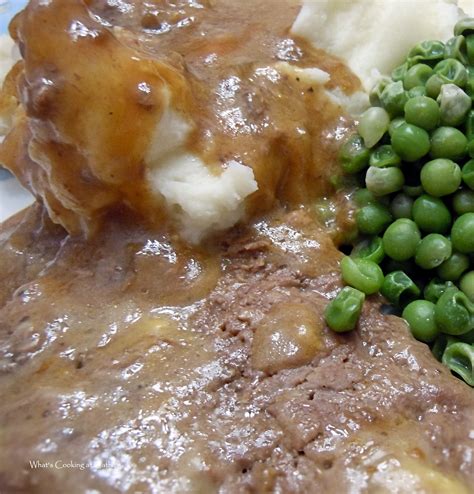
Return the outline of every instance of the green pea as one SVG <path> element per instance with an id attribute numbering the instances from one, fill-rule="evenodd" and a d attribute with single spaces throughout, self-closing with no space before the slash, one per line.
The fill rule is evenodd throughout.
<path id="1" fill-rule="evenodd" d="M 446 83 L 443 78 L 439 75 L 437 74 L 433 74 L 429 79 L 426 84 L 426 92 L 427 96 L 432 97 L 430 98 L 436 99 L 439 95 L 441 91 L 441 87 Z"/>
<path id="2" fill-rule="evenodd" d="M 423 238 L 417 248 L 415 256 L 415 261 L 417 265 L 426 270 L 433 269 L 439 266 L 452 255 L 452 249 L 451 242 L 445 237 L 436 233 L 432 233 Z"/>
<path id="3" fill-rule="evenodd" d="M 474 190 L 474 159 L 472 159 L 465 164 L 462 169 L 462 179 L 467 186 L 471 189 Z"/>
<path id="4" fill-rule="evenodd" d="M 458 60 L 464 65 L 468 64 L 466 49 L 466 40 L 464 36 L 460 35 L 452 38 L 446 42 L 445 51 L 445 58 L 453 58 Z"/>
<path id="5" fill-rule="evenodd" d="M 410 259 L 415 255 L 418 245 L 421 240 L 420 232 L 415 222 L 408 219 L 398 219 L 388 227 L 383 236 L 383 245 L 385 253 L 391 258 L 397 261 L 404 261 Z"/>
<path id="6" fill-rule="evenodd" d="M 426 87 L 424 86 L 415 86 L 415 87 L 407 91 L 408 98 L 410 99 L 427 95 Z"/>
<path id="7" fill-rule="evenodd" d="M 389 129 L 388 131 L 391 138 L 393 134 L 396 129 L 407 122 L 405 120 L 403 117 L 396 117 L 398 118 L 394 118 L 389 125 Z"/>
<path id="8" fill-rule="evenodd" d="M 445 291 L 436 304 L 435 313 L 435 319 L 440 331 L 446 334 L 455 336 L 467 333 L 474 328 L 474 319 L 473 321 L 474 308 L 473 304 L 469 301 L 465 294 L 456 288 L 450 288 Z"/>
<path id="9" fill-rule="evenodd" d="M 388 209 L 382 205 L 377 203 L 373 203 L 365 206 L 358 210 L 356 214 L 356 221 L 359 231 L 362 233 L 370 235 L 378 235 L 391 223 L 392 217 Z"/>
<path id="10" fill-rule="evenodd" d="M 402 189 L 404 182 L 404 176 L 402 171 L 398 168 L 393 167 L 381 168 L 371 166 L 367 171 L 366 178 L 366 186 L 374 195 L 379 196 L 387 195 Z"/>
<path id="11" fill-rule="evenodd" d="M 386 275 L 381 290 L 382 295 L 392 304 L 399 307 L 419 297 L 420 295 L 420 290 L 418 287 L 406 273 L 402 271 L 395 271 Z"/>
<path id="12" fill-rule="evenodd" d="M 406 62 L 397 67 L 392 71 L 391 76 L 392 80 L 397 82 L 399 81 L 403 81 L 407 72 L 408 68 L 408 64 Z"/>
<path id="13" fill-rule="evenodd" d="M 405 218 L 412 219 L 412 211 L 414 202 L 413 198 L 404 193 L 398 193 L 393 199 L 390 206 L 390 210 L 392 215 L 395 219 Z"/>
<path id="14" fill-rule="evenodd" d="M 339 155 L 339 160 L 343 169 L 347 173 L 358 173 L 368 166 L 368 164 L 370 157 L 370 151 L 365 145 L 361 137 L 357 134 L 356 134 L 349 137 L 340 148 Z"/>
<path id="15" fill-rule="evenodd" d="M 424 86 L 433 73 L 433 69 L 429 65 L 423 64 L 416 64 L 408 69 L 405 74 L 403 80 L 405 89 L 410 90 L 418 86 Z"/>
<path id="16" fill-rule="evenodd" d="M 424 289 L 424 298 L 429 301 L 436 303 L 444 292 L 449 288 L 455 287 L 453 283 L 449 281 L 443 281 L 437 278 L 433 278 Z"/>
<path id="17" fill-rule="evenodd" d="M 459 284 L 460 288 L 463 292 L 468 298 L 471 302 L 474 302 L 474 271 L 471 271 L 463 275 Z"/>
<path id="18" fill-rule="evenodd" d="M 358 126 L 358 131 L 361 136 L 362 137 L 367 148 L 372 148 L 383 136 L 388 129 L 390 121 L 390 117 L 385 109 L 378 107 L 371 107 L 360 116 Z"/>
<path id="19" fill-rule="evenodd" d="M 444 84 L 441 88 L 437 101 L 440 108 L 440 120 L 443 125 L 450 126 L 459 126 L 465 121 L 466 117 L 472 106 L 472 99 L 460 88 L 453 84 Z"/>
<path id="20" fill-rule="evenodd" d="M 459 217 L 453 224 L 451 232 L 451 236 L 453 248 L 462 253 L 466 254 L 470 254 L 474 253 L 474 213 L 466 213 Z"/>
<path id="21" fill-rule="evenodd" d="M 435 75 L 438 75 L 444 81 L 443 84 L 453 84 L 463 89 L 467 81 L 467 70 L 465 66 L 459 61 L 455 59 L 450 58 L 440 61 L 434 68 Z"/>
<path id="22" fill-rule="evenodd" d="M 453 209 L 458 215 L 462 215 L 466 213 L 474 213 L 474 191 L 464 189 L 459 191 L 454 195 L 453 200 Z"/>
<path id="23" fill-rule="evenodd" d="M 474 387 L 474 346 L 470 344 L 462 342 L 457 342 L 448 345 L 442 356 L 442 363 L 452 371 L 460 376 L 469 386 Z"/>
<path id="24" fill-rule="evenodd" d="M 461 277 L 464 272 L 468 269 L 470 264 L 468 256 L 462 253 L 454 252 L 451 257 L 441 264 L 437 269 L 437 274 L 442 280 L 455 282 Z"/>
<path id="25" fill-rule="evenodd" d="M 413 219 L 420 229 L 428 233 L 444 233 L 448 231 L 452 221 L 452 217 L 448 208 L 441 199 L 424 194 L 414 201 L 412 212 Z"/>
<path id="26" fill-rule="evenodd" d="M 351 253 L 351 257 L 363 259 L 374 262 L 380 264 L 384 258 L 385 254 L 383 248 L 383 243 L 381 238 L 376 236 L 368 240 L 364 240 L 358 243 L 354 248 Z"/>
<path id="27" fill-rule="evenodd" d="M 374 262 L 365 259 L 346 257 L 341 260 L 341 271 L 343 280 L 349 285 L 359 290 L 368 295 L 373 294 L 379 291 L 382 285 L 384 277 L 382 269 Z"/>
<path id="28" fill-rule="evenodd" d="M 370 105 L 380 107 L 382 106 L 381 97 L 383 91 L 387 85 L 392 83 L 391 79 L 387 77 L 383 77 L 377 82 L 371 91 L 369 95 Z"/>
<path id="29" fill-rule="evenodd" d="M 420 176 L 422 185 L 425 191 L 432 196 L 439 197 L 454 193 L 459 187 L 461 183 L 462 175 L 460 167 L 453 161 L 446 159 L 436 159 L 425 164 L 422 169 Z"/>
<path id="30" fill-rule="evenodd" d="M 454 32 L 455 36 L 463 35 L 466 36 L 472 34 L 474 34 L 474 18 L 466 17 L 458 21 L 454 28 Z"/>
<path id="31" fill-rule="evenodd" d="M 454 160 L 460 159 L 465 156 L 467 149 L 467 139 L 465 135 L 457 129 L 453 127 L 440 127 L 434 131 L 431 137 L 431 148 L 430 155 L 434 158 L 444 158 Z"/>
<path id="32" fill-rule="evenodd" d="M 396 154 L 391 145 L 381 145 L 372 152 L 370 157 L 369 164 L 370 166 L 381 167 L 379 168 L 395 166 L 397 167 L 401 165 L 401 158 Z"/>
<path id="33" fill-rule="evenodd" d="M 445 49 L 445 45 L 441 41 L 435 40 L 427 40 L 429 41 L 424 41 L 414 46 L 410 51 L 407 60 L 410 67 L 420 62 L 427 61 L 431 62 L 433 61 L 442 59 L 444 57 Z"/>
<path id="34" fill-rule="evenodd" d="M 417 160 L 426 155 L 430 149 L 430 141 L 428 133 L 423 129 L 414 125 L 406 123 L 401 125 L 394 130 L 391 137 L 391 143 L 394 150 L 404 161 L 412 162 Z"/>
<path id="35" fill-rule="evenodd" d="M 362 207 L 377 202 L 377 198 L 368 189 L 364 188 L 359 188 L 353 193 L 352 198 L 352 199 L 357 206 Z"/>
<path id="36" fill-rule="evenodd" d="M 420 96 L 408 100 L 404 109 L 406 122 L 426 130 L 433 130 L 438 124 L 440 117 L 440 109 L 436 101 L 431 98 L 424 96 Z"/>
<path id="37" fill-rule="evenodd" d="M 403 114 L 405 104 L 409 100 L 406 92 L 401 81 L 388 84 L 384 89 L 381 95 L 381 102 L 384 109 L 393 117 Z"/>
<path id="38" fill-rule="evenodd" d="M 330 329 L 336 332 L 345 332 L 353 330 L 356 326 L 359 319 L 365 298 L 365 294 L 351 287 L 344 287 L 334 299 L 327 305 L 325 312 L 325 320 Z"/>
<path id="39" fill-rule="evenodd" d="M 439 333 L 439 330 L 435 320 L 435 304 L 425 300 L 417 300 L 410 303 L 404 310 L 402 316 L 407 322 L 413 335 L 417 340 L 429 343 L 435 340 Z"/>

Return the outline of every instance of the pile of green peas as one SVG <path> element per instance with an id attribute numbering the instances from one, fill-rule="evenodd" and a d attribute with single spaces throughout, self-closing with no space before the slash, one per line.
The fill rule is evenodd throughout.
<path id="1" fill-rule="evenodd" d="M 356 134 L 351 135 L 341 146 L 339 158 L 344 172 L 354 176 L 361 185 L 353 194 L 359 236 L 353 244 L 351 253 L 341 260 L 341 274 L 346 285 L 328 305 L 325 314 L 328 326 L 336 332 L 350 331 L 356 327 L 366 296 L 379 292 L 387 299 L 393 312 L 403 316 L 415 338 L 430 345 L 434 355 L 469 385 L 474 385 L 474 18 L 464 18 L 455 26 L 454 37 L 447 42 L 425 41 L 412 48 L 403 64 L 394 70 L 391 77 L 379 81 L 370 95 L 371 106 L 360 118 Z"/>

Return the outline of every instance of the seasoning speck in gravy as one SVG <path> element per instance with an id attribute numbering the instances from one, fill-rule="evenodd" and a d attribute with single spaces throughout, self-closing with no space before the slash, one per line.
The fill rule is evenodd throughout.
<path id="1" fill-rule="evenodd" d="M 282 63 L 318 68 L 331 75 L 326 87 L 340 86 L 350 93 L 359 83 L 341 62 L 287 35 L 300 6 L 294 1 L 203 1 L 151 2 L 54 0 L 33 2 L 13 21 L 12 31 L 25 58 L 9 74 L 2 97 L 16 105 L 12 128 L 0 151 L 2 159 L 38 197 L 38 203 L 0 227 L 0 493 L 8 493 L 302 493 L 363 493 L 367 492 L 468 493 L 474 482 L 473 395 L 431 356 L 428 347 L 414 340 L 401 319 L 381 314 L 378 295 L 368 300 L 356 331 L 342 336 L 327 329 L 322 316 L 328 301 L 341 286 L 338 245 L 351 228 L 352 207 L 346 190 L 335 191 L 330 178 L 338 172 L 335 157 L 338 141 L 352 125 L 326 97 L 322 89 L 290 75 L 274 77 L 273 67 Z M 248 221 L 194 246 L 183 241 L 164 200 L 152 196 L 147 188 L 145 154 L 158 120 L 169 102 L 194 125 L 184 150 L 200 158 L 216 174 L 226 161 L 237 158 L 253 171 L 259 189 L 245 201 Z M 318 197 L 334 211 L 330 221 L 323 223 L 313 202 Z M 170 88 L 168 101 L 157 88 Z"/>

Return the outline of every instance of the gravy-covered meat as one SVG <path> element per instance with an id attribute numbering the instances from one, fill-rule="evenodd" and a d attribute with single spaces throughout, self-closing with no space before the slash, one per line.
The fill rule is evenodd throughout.
<path id="1" fill-rule="evenodd" d="M 344 337 L 327 330 L 322 315 L 328 300 L 340 286 L 337 249 L 312 216 L 300 211 L 288 214 L 280 213 L 226 237 L 214 252 L 192 251 L 161 236 L 116 220 L 96 242 L 86 244 L 66 238 L 53 261 L 16 291 L 0 312 L 0 393 L 5 398 L 0 405 L 0 483 L 2 493 L 117 492 L 329 492 L 467 493 L 474 480 L 472 439 L 474 398 L 470 390 L 433 359 L 427 346 L 415 341 L 401 319 L 380 315 L 378 298 L 369 300 L 357 331 Z M 28 223 L 16 232 L 28 234 Z"/>

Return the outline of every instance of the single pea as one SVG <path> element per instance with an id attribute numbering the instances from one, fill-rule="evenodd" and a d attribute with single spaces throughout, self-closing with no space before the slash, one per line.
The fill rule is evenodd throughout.
<path id="1" fill-rule="evenodd" d="M 440 331 L 446 334 L 455 336 L 465 334 L 472 330 L 474 326 L 473 316 L 474 312 L 474 305 L 468 299 L 465 294 L 456 288 L 450 288 L 445 291 L 436 304 L 435 311 L 435 319 Z"/>
<path id="2" fill-rule="evenodd" d="M 400 307 L 413 300 L 418 298 L 420 295 L 420 289 L 406 273 L 402 271 L 395 271 L 386 275 L 381 290 L 382 295 L 393 305 Z"/>
<path id="3" fill-rule="evenodd" d="M 390 209 L 392 216 L 396 219 L 405 218 L 412 219 L 412 211 L 414 202 L 413 198 L 404 193 L 398 193 L 393 199 L 390 205 Z"/>
<path id="4" fill-rule="evenodd" d="M 365 145 L 361 136 L 357 134 L 354 134 L 347 139 L 341 147 L 339 153 L 339 160 L 343 170 L 347 173 L 357 173 L 367 167 L 370 159 L 370 151 Z"/>
<path id="5" fill-rule="evenodd" d="M 433 74 L 428 80 L 425 87 L 426 87 L 426 93 L 429 97 L 434 99 L 438 98 L 439 95 L 441 91 L 441 87 L 446 83 L 443 78 L 439 75 L 437 74 Z"/>
<path id="6" fill-rule="evenodd" d="M 454 32 L 455 36 L 457 36 L 462 35 L 467 36 L 471 34 L 474 34 L 474 18 L 470 17 L 465 17 L 463 18 L 457 22 L 454 28 Z"/>
<path id="7" fill-rule="evenodd" d="M 453 209 L 458 215 L 462 215 L 466 213 L 474 213 L 474 192 L 471 190 L 462 189 L 455 194 L 453 198 Z"/>
<path id="8" fill-rule="evenodd" d="M 428 233 L 444 233 L 448 231 L 451 225 L 452 219 L 450 211 L 441 199 L 424 194 L 415 200 L 412 211 L 413 219 L 420 229 Z"/>
<path id="9" fill-rule="evenodd" d="M 410 259 L 415 255 L 417 247 L 421 240 L 420 232 L 416 223 L 408 219 L 398 219 L 388 227 L 383 236 L 383 245 L 385 253 L 391 258 L 397 261 L 404 261 Z"/>
<path id="10" fill-rule="evenodd" d="M 448 159 L 436 159 L 425 164 L 422 169 L 420 176 L 422 185 L 425 191 L 432 196 L 439 197 L 454 193 L 459 187 L 461 183 L 462 175 L 460 167 L 454 162 Z"/>
<path id="11" fill-rule="evenodd" d="M 466 40 L 464 36 L 460 35 L 452 38 L 446 42 L 445 51 L 445 58 L 453 58 L 459 60 L 462 64 L 466 66 L 468 62 L 466 51 Z"/>
<path id="12" fill-rule="evenodd" d="M 393 82 L 387 85 L 381 94 L 381 102 L 384 109 L 393 117 L 403 115 L 405 105 L 408 100 L 408 96 L 405 90 L 401 81 Z"/>
<path id="13" fill-rule="evenodd" d="M 359 188 L 353 193 L 352 198 L 353 202 L 358 206 L 361 207 L 365 206 L 369 204 L 376 203 L 377 199 L 368 189 L 364 188 Z"/>
<path id="14" fill-rule="evenodd" d="M 371 149 L 380 140 L 388 129 L 390 121 L 390 117 L 385 109 L 378 107 L 371 107 L 360 116 L 358 126 L 358 132 L 363 139 L 366 147 Z"/>
<path id="15" fill-rule="evenodd" d="M 397 67 L 391 72 L 391 76 L 392 80 L 397 82 L 399 81 L 403 81 L 406 74 L 408 70 L 408 65 L 406 62 Z"/>
<path id="16" fill-rule="evenodd" d="M 372 89 L 369 94 L 369 99 L 371 106 L 382 107 L 381 95 L 383 91 L 387 85 L 392 83 L 392 80 L 388 77 L 381 77 L 377 82 Z"/>
<path id="17" fill-rule="evenodd" d="M 430 155 L 434 158 L 444 158 L 454 160 L 462 158 L 466 155 L 467 149 L 467 137 L 460 131 L 453 127 L 440 127 L 432 133 L 431 140 L 431 148 Z"/>
<path id="18" fill-rule="evenodd" d="M 474 271 L 471 271 L 463 275 L 460 282 L 459 287 L 468 298 L 471 302 L 474 302 Z"/>
<path id="19" fill-rule="evenodd" d="M 448 344 L 442 356 L 442 363 L 452 371 L 461 377 L 469 386 L 474 387 L 474 346 L 464 342 L 453 342 L 455 343 Z"/>
<path id="20" fill-rule="evenodd" d="M 391 145 L 381 145 L 372 151 L 368 165 L 382 168 L 385 167 L 397 166 L 397 167 L 401 165 L 401 158 L 396 154 Z"/>
<path id="21" fill-rule="evenodd" d="M 424 86 L 433 73 L 433 69 L 428 65 L 419 63 L 414 65 L 406 71 L 405 75 L 403 80 L 405 89 L 408 90 L 418 86 Z"/>
<path id="22" fill-rule="evenodd" d="M 441 41 L 435 40 L 429 40 L 416 44 L 410 51 L 407 60 L 410 67 L 418 63 L 423 61 L 427 61 L 431 62 L 433 61 L 442 59 L 444 57 L 445 49 L 445 45 Z"/>
<path id="23" fill-rule="evenodd" d="M 450 257 L 437 268 L 437 274 L 442 280 L 455 282 L 461 277 L 464 272 L 468 269 L 470 264 L 468 256 L 462 253 L 454 252 Z"/>
<path id="24" fill-rule="evenodd" d="M 413 162 L 426 155 L 430 149 L 430 141 L 428 133 L 423 129 L 414 125 L 406 123 L 400 126 L 394 130 L 391 139 L 391 143 L 394 150 L 404 161 Z"/>
<path id="25" fill-rule="evenodd" d="M 429 301 L 436 303 L 444 292 L 449 288 L 455 287 L 453 283 L 449 281 L 443 281 L 437 278 L 433 278 L 426 286 L 424 290 L 424 298 Z"/>
<path id="26" fill-rule="evenodd" d="M 401 190 L 404 184 L 404 176 L 402 171 L 398 168 L 394 167 L 380 168 L 372 166 L 367 170 L 366 179 L 366 186 L 375 196 L 383 196 Z"/>
<path id="27" fill-rule="evenodd" d="M 462 179 L 467 186 L 471 189 L 474 190 L 474 159 L 472 159 L 469 161 L 463 166 L 462 171 Z"/>
<path id="28" fill-rule="evenodd" d="M 334 299 L 327 305 L 325 312 L 325 319 L 328 326 L 335 332 L 345 332 L 353 330 L 356 326 L 359 319 L 365 298 L 365 294 L 351 287 L 344 287 Z"/>
<path id="29" fill-rule="evenodd" d="M 458 126 L 465 122 L 466 117 L 472 106 L 472 99 L 463 90 L 454 84 L 444 84 L 441 88 L 437 100 L 440 110 L 440 118 L 441 124 L 448 126 Z"/>
<path id="30" fill-rule="evenodd" d="M 415 87 L 407 91 L 408 98 L 410 99 L 422 96 L 426 96 L 427 92 L 425 86 L 415 86 Z"/>
<path id="31" fill-rule="evenodd" d="M 377 203 L 373 203 L 365 206 L 358 210 L 356 214 L 356 221 L 359 231 L 362 233 L 370 235 L 377 235 L 384 231 L 387 226 L 391 223 L 392 217 L 388 209 L 382 205 Z"/>
<path id="32" fill-rule="evenodd" d="M 439 330 L 435 320 L 435 304 L 425 300 L 417 300 L 410 303 L 404 310 L 402 316 L 408 324 L 413 335 L 417 340 L 429 343 L 435 340 L 439 333 Z"/>
<path id="33" fill-rule="evenodd" d="M 388 131 L 391 138 L 393 134 L 396 129 L 407 122 L 405 120 L 403 117 L 396 117 L 398 118 L 394 118 L 389 125 L 389 128 Z"/>
<path id="34" fill-rule="evenodd" d="M 429 131 L 435 129 L 439 122 L 440 118 L 440 109 L 436 101 L 431 98 L 424 96 L 419 96 L 408 100 L 404 107 L 405 115 L 405 119 L 407 123 L 412 124 L 416 126 Z"/>
<path id="35" fill-rule="evenodd" d="M 374 262 L 365 259 L 346 257 L 341 260 L 341 271 L 342 277 L 345 283 L 359 290 L 368 295 L 373 294 L 379 291 L 382 285 L 384 277 L 382 269 Z"/>
<path id="36" fill-rule="evenodd" d="M 465 86 L 468 76 L 466 67 L 459 61 L 453 58 L 449 58 L 439 62 L 434 68 L 435 75 L 439 76 L 443 80 L 443 84 L 453 84 L 461 88 Z"/>
<path id="37" fill-rule="evenodd" d="M 384 258 L 385 254 L 383 248 L 383 243 L 381 238 L 377 236 L 370 239 L 359 242 L 353 249 L 351 253 L 351 257 L 356 258 L 364 259 L 370 261 L 380 264 Z"/>
<path id="38" fill-rule="evenodd" d="M 451 230 L 451 236 L 453 248 L 462 253 L 466 254 L 470 254 L 474 253 L 474 213 L 466 213 L 459 217 L 454 223 Z"/>
<path id="39" fill-rule="evenodd" d="M 434 269 L 439 266 L 452 255 L 452 246 L 450 240 L 440 234 L 432 233 L 423 238 L 417 248 L 415 256 L 415 261 L 417 265 L 426 270 Z"/>

